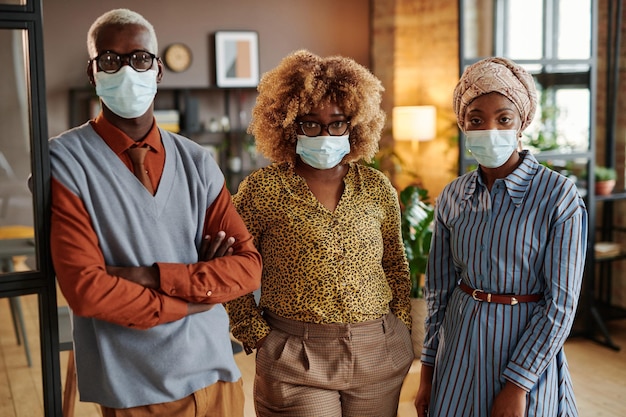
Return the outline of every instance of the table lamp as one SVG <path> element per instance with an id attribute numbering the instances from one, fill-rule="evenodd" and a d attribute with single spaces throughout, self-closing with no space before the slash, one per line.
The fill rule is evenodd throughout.
<path id="1" fill-rule="evenodd" d="M 411 141 L 413 154 L 418 151 L 418 142 L 431 140 L 436 137 L 436 107 L 428 104 L 423 106 L 398 106 L 393 108 L 392 119 L 393 138 L 397 141 Z"/>

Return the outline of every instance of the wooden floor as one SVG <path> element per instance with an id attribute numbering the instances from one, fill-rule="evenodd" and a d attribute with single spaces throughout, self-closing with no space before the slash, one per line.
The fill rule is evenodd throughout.
<path id="1" fill-rule="evenodd" d="M 580 417 L 626 417 L 626 319 L 609 323 L 609 328 L 616 343 L 622 347 L 622 351 L 617 352 L 583 338 L 570 338 L 565 347 L 573 380 Z M 33 363 L 33 367 L 28 367 L 23 346 L 17 345 L 11 319 L 8 299 L 0 299 L 0 417 L 44 417 L 41 390 L 41 370 L 39 354 L 37 301 L 35 296 L 25 296 L 20 298 L 25 318 Z M 244 377 L 244 389 L 246 393 L 246 417 L 254 417 L 253 405 L 251 400 L 254 371 L 254 355 L 239 353 L 235 356 Z M 412 402 L 419 378 L 419 364 L 417 363 L 407 378 L 402 392 L 398 417 L 416 417 Z M 93 404 L 77 402 L 74 417 L 100 417 L 99 408 Z M 62 379 L 64 384 L 68 352 L 60 352 Z"/>

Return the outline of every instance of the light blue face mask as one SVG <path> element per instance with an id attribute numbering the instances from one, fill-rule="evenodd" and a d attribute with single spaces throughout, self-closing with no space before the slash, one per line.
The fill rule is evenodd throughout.
<path id="1" fill-rule="evenodd" d="M 318 169 L 329 169 L 337 166 L 350 151 L 349 135 L 337 136 L 324 136 L 310 137 L 303 135 L 297 135 L 297 141 L 296 152 L 306 164 Z"/>
<path id="2" fill-rule="evenodd" d="M 518 143 L 516 130 L 501 130 L 494 129 L 490 130 L 473 130 L 465 132 L 466 140 L 466 147 L 480 165 L 489 168 L 496 168 L 501 166 L 506 162 L 516 149 Z"/>
<path id="3" fill-rule="evenodd" d="M 144 114 L 149 108 L 153 101 L 157 91 L 157 70 L 150 70 L 143 72 L 137 72 L 128 65 L 124 65 L 118 72 L 111 74 L 101 71 L 94 73 L 94 78 L 96 85 L 96 93 L 110 110 L 120 117 L 129 119 L 138 117 Z"/>

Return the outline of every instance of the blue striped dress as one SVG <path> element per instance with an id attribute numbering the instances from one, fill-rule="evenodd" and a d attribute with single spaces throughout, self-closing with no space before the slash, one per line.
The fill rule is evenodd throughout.
<path id="1" fill-rule="evenodd" d="M 463 175 L 447 185 L 438 198 L 434 235 L 428 264 L 425 295 L 428 307 L 422 363 L 435 367 L 429 415 L 439 417 L 489 417 L 493 401 L 507 380 L 527 390 L 527 417 L 578 416 L 563 346 L 572 326 L 582 281 L 588 229 L 586 209 L 573 181 L 541 165 L 525 150 L 522 163 L 506 178 L 497 180 L 489 192 L 477 171 Z M 543 300 L 513 306 L 476 301 L 457 287 L 459 281 L 486 292 L 505 294 L 543 294 Z"/>

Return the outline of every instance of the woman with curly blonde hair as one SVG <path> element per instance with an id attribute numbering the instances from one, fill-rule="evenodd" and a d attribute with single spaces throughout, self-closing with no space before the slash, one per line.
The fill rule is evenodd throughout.
<path id="1" fill-rule="evenodd" d="M 400 231 L 400 212 L 396 191 L 383 173 L 357 162 L 371 159 L 377 151 L 385 116 L 380 106 L 383 88 L 379 80 L 354 60 L 342 56 L 323 57 L 301 50 L 291 54 L 262 78 L 249 132 L 255 136 L 258 150 L 273 162 L 245 178 L 233 199 L 263 258 L 264 266 L 260 299 L 258 306 L 252 293 L 227 304 L 233 334 L 242 342 L 247 353 L 257 349 L 254 396 L 257 416 L 395 416 L 402 382 L 413 360 L 410 336 L 410 277 Z"/>

